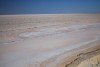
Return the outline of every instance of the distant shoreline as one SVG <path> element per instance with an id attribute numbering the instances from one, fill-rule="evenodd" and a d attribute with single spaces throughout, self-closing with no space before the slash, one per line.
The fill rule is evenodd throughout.
<path id="1" fill-rule="evenodd" d="M 51 13 L 45 13 L 43 14 L 0 14 L 0 16 L 5 15 L 63 15 L 66 14 L 64 15 L 73 14 L 100 14 L 100 13 L 53 13 L 55 14 Z"/>

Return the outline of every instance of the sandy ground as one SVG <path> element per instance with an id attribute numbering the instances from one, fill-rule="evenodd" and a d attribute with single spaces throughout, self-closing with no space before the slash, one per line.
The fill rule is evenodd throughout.
<path id="1" fill-rule="evenodd" d="M 100 14 L 50 14 L 52 15 L 46 14 L 40 14 L 42 15 L 36 14 L 38 15 L 1 15 L 0 18 L 0 67 L 64 67 L 75 59 L 79 54 L 84 53 L 95 51 L 96 49 L 100 49 Z"/>
<path id="2" fill-rule="evenodd" d="M 100 67 L 100 54 L 98 55 L 93 57 L 82 62 L 77 66 L 79 67 Z"/>

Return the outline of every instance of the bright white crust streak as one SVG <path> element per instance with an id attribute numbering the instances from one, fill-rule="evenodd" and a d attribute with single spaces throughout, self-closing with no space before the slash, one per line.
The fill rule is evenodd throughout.
<path id="1" fill-rule="evenodd" d="M 30 32 L 22 33 L 18 36 L 25 37 L 32 37 L 45 36 L 59 34 L 66 33 L 75 31 L 80 30 L 87 29 L 96 28 L 100 28 L 100 24 L 98 22 L 97 24 L 93 24 L 83 25 L 73 25 L 68 27 L 56 28 L 49 28 L 43 29 L 39 31 L 35 32 Z"/>

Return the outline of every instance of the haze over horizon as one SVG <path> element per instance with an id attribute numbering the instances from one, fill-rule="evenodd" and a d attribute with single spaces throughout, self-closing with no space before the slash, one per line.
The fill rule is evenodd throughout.
<path id="1" fill-rule="evenodd" d="M 58 14 L 73 13 L 100 13 L 100 0 L 0 0 L 0 15 L 11 14 Z"/>

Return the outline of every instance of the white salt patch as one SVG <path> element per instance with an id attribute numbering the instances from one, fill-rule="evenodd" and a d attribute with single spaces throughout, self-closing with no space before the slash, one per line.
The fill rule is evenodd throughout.
<path id="1" fill-rule="evenodd" d="M 80 46 L 84 46 L 88 44 L 99 40 L 95 39 L 90 41 L 89 41 L 78 44 L 71 45 L 64 47 L 60 49 L 56 49 L 51 51 L 46 51 L 48 52 L 38 54 L 30 57 L 28 59 L 28 63 L 32 63 L 33 65 L 38 64 L 39 64 L 44 61 L 46 60 L 54 57 L 65 52 L 72 50 L 76 48 L 79 48 Z M 90 45 L 92 46 L 91 43 Z M 55 64 L 54 61 L 53 63 Z M 30 58 L 31 58 L 31 59 L 30 60 Z M 33 59 L 32 60 L 32 58 L 33 58 Z"/>
<path id="2" fill-rule="evenodd" d="M 22 33 L 18 36 L 25 37 L 32 37 L 43 36 L 52 35 L 64 33 L 68 33 L 69 31 L 72 32 L 70 31 L 75 31 L 79 30 L 84 29 L 96 28 L 100 28 L 100 24 L 89 24 L 87 25 L 73 25 L 68 27 L 56 28 L 46 28 L 41 30 L 37 32 L 30 32 Z M 65 31 L 67 32 L 62 32 Z"/>

